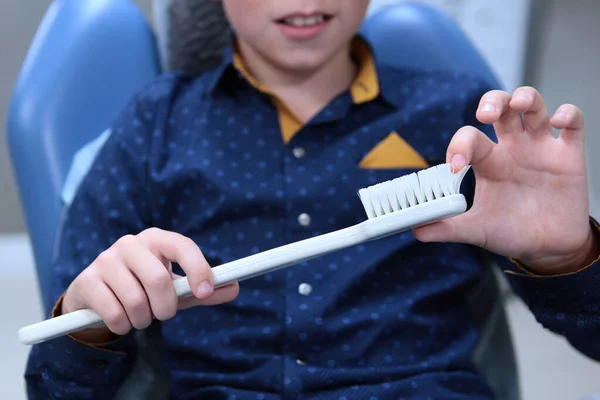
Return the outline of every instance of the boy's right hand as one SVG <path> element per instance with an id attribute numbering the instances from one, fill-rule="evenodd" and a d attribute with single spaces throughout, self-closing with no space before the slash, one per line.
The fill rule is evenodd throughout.
<path id="1" fill-rule="evenodd" d="M 143 329 L 148 327 L 154 318 L 161 320 L 167 320 L 173 317 L 178 310 L 200 305 L 213 305 L 229 302 L 236 298 L 239 292 L 239 287 L 237 283 L 214 290 L 212 273 L 211 269 L 199 248 L 192 240 L 176 233 L 153 228 L 144 231 L 137 235 L 128 235 L 121 238 L 112 246 L 104 252 L 73 281 L 64 295 L 61 310 L 63 314 L 91 307 L 102 319 L 107 327 L 87 329 L 73 334 L 75 338 L 91 343 L 101 343 L 111 338 L 113 334 L 124 335 L 132 329 Z M 172 272 L 171 262 L 177 262 L 185 273 L 195 296 L 178 300 L 172 281 L 180 277 Z"/>

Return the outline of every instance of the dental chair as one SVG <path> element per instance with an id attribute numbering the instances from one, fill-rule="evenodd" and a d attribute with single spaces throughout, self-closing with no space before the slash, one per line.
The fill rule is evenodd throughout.
<path id="1" fill-rule="evenodd" d="M 50 296 L 53 255 L 58 241 L 62 216 L 68 207 L 79 182 L 93 162 L 96 153 L 110 134 L 109 127 L 120 110 L 135 92 L 162 72 L 170 70 L 184 70 L 191 73 L 200 73 L 218 63 L 231 34 L 220 3 L 210 0 L 155 0 L 153 22 L 148 21 L 131 0 L 53 0 L 35 36 L 23 65 L 12 95 L 7 123 L 8 143 L 28 232 L 31 240 L 43 308 L 47 314 L 54 304 Z M 455 23 L 449 17 L 423 4 L 400 2 L 380 9 L 367 18 L 362 27 L 362 33 L 371 44 L 378 60 L 394 65 L 439 68 L 476 73 L 495 87 L 500 87 L 489 67 Z M 519 400 L 518 373 L 501 293 L 490 267 L 488 275 L 474 291 L 472 299 L 474 318 L 479 322 L 482 336 L 474 361 L 491 384 L 498 400 Z M 119 399 L 165 399 L 168 381 L 152 351 L 145 351 L 160 334 L 155 326 L 137 333 L 142 351 L 133 373 L 122 387 Z"/>

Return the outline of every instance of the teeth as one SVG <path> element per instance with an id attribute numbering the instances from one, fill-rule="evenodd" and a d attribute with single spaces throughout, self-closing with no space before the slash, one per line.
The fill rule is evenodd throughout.
<path id="1" fill-rule="evenodd" d="M 324 22 L 325 18 L 324 15 L 317 15 L 319 16 L 303 17 L 296 16 L 298 17 L 287 18 L 284 20 L 285 24 L 294 26 L 298 27 L 313 26 Z"/>
<path id="2" fill-rule="evenodd" d="M 301 27 L 305 25 L 305 19 L 301 17 L 296 17 L 292 18 L 292 24 L 296 26 Z"/>

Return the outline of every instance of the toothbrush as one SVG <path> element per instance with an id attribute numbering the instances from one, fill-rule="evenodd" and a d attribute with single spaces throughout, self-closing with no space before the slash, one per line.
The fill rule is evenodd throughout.
<path id="1" fill-rule="evenodd" d="M 467 205 L 465 197 L 460 192 L 460 186 L 469 166 L 454 174 L 451 164 L 441 164 L 388 181 L 364 188 L 359 190 L 358 194 L 367 215 L 368 219 L 356 225 L 261 252 L 212 268 L 215 288 L 222 287 L 237 281 L 242 281 L 300 263 L 338 250 L 406 231 L 415 227 L 427 224 L 460 214 L 466 211 Z M 19 340 L 26 345 L 36 344 L 94 326 L 100 326 L 103 322 L 99 315 L 91 309 L 82 309 L 21 328 L 18 333 Z M 178 297 L 183 298 L 193 294 L 186 276 L 173 281 Z"/>

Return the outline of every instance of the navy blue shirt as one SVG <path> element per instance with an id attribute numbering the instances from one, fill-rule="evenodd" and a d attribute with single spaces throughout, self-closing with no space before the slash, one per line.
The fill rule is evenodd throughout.
<path id="1" fill-rule="evenodd" d="M 430 165 L 445 162 L 446 147 L 455 131 L 466 124 L 477 125 L 475 110 L 480 98 L 489 88 L 475 77 L 444 71 L 429 71 L 376 66 L 379 92 L 367 101 L 357 101 L 351 90 L 342 93 L 286 141 L 282 140 L 280 113 L 270 94 L 259 90 L 235 68 L 229 55 L 221 66 L 197 78 L 177 74 L 160 77 L 137 94 L 112 127 L 112 133 L 80 187 L 66 216 L 55 268 L 54 296 L 58 300 L 70 283 L 99 254 L 123 235 L 154 227 L 176 231 L 195 240 L 212 266 L 285 244 L 353 225 L 367 218 L 357 195 L 357 189 L 413 172 L 418 168 L 361 168 L 361 160 L 394 132 Z M 471 361 L 481 333 L 467 298 L 490 267 L 488 254 L 469 245 L 419 242 L 408 232 L 361 245 L 243 282 L 238 300 L 224 305 L 192 308 L 161 324 L 162 340 L 158 352 L 170 379 L 170 396 L 174 399 L 492 399 L 490 387 Z M 63 337 L 33 347 L 25 375 L 31 399 L 110 399 L 132 368 L 136 355 L 136 339 L 130 334 L 113 343 L 93 346 Z M 597 336 L 600 326 L 600 266 L 595 264 L 576 274 L 549 278 L 533 277 L 507 261 L 497 257 L 541 323 L 564 336 L 585 353 L 600 360 Z M 465 190 L 472 191 L 472 181 L 465 183 Z"/>

